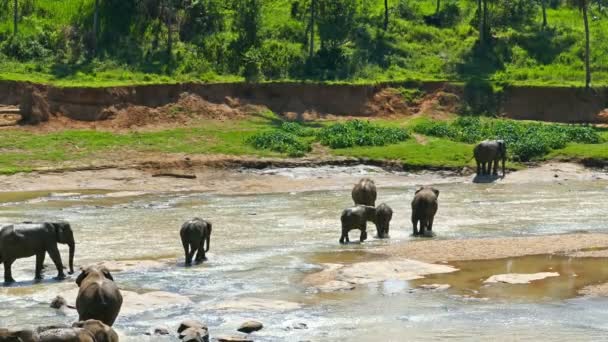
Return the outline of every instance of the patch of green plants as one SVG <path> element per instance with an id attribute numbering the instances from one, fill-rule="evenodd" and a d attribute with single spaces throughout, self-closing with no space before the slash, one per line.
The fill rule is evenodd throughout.
<path id="1" fill-rule="evenodd" d="M 281 126 L 281 130 L 285 132 L 289 133 L 302 137 L 308 137 L 313 136 L 316 134 L 316 130 L 313 128 L 303 126 L 300 124 L 296 122 L 284 122 Z"/>
<path id="2" fill-rule="evenodd" d="M 337 123 L 324 128 L 318 133 L 317 137 L 321 144 L 335 149 L 340 148 L 345 148 L 357 146 L 382 146 L 396 143 L 404 141 L 408 139 L 410 135 L 406 129 L 393 127 L 383 127 L 366 121 L 356 120 L 352 120 L 344 123 Z"/>
<path id="3" fill-rule="evenodd" d="M 291 157 L 303 157 L 306 153 L 311 151 L 310 143 L 304 142 L 298 139 L 296 135 L 278 130 L 274 130 L 272 131 L 268 131 L 255 134 L 245 140 L 248 143 L 257 149 L 264 149 L 286 154 Z"/>
<path id="4" fill-rule="evenodd" d="M 550 124 L 518 121 L 503 119 L 483 119 L 479 117 L 465 116 L 457 119 L 452 122 L 434 121 L 424 121 L 417 124 L 413 127 L 414 132 L 430 136 L 442 137 L 461 142 L 473 144 L 486 139 L 503 139 L 507 144 L 509 153 L 512 160 L 525 162 L 545 156 L 553 150 L 562 149 L 569 143 L 597 144 L 602 142 L 602 138 L 598 130 L 591 126 L 583 125 Z"/>

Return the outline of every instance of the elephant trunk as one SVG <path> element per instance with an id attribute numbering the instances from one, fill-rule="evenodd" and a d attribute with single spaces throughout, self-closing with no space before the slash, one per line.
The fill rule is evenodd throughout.
<path id="1" fill-rule="evenodd" d="M 74 273 L 74 269 L 73 265 L 75 248 L 75 244 L 76 243 L 72 242 L 68 244 L 69 248 L 69 273 L 72 274 Z"/>
<path id="2" fill-rule="evenodd" d="M 208 252 L 210 248 L 210 234 L 208 234 L 206 238 L 206 247 L 205 252 Z"/>

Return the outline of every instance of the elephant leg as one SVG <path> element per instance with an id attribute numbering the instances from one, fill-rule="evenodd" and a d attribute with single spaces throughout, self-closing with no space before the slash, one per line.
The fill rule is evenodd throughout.
<path id="1" fill-rule="evenodd" d="M 360 237 L 360 241 L 361 243 L 364 242 L 367 238 L 366 226 L 363 226 L 361 229 Z"/>
<path id="2" fill-rule="evenodd" d="M 47 252 L 51 258 L 57 269 L 58 273 L 57 277 L 54 279 L 61 280 L 62 280 L 66 278 L 64 271 L 62 262 L 60 254 L 58 249 L 56 245 L 49 247 Z"/>
<path id="3" fill-rule="evenodd" d="M 185 259 L 185 264 L 187 265 L 191 265 L 192 260 L 189 257 L 190 253 L 189 252 L 189 246 L 187 242 L 183 241 L 182 242 L 184 251 Z"/>
<path id="4" fill-rule="evenodd" d="M 201 261 L 207 260 L 205 253 L 204 243 L 205 239 L 203 238 L 200 243 L 199 248 L 198 246 L 198 251 L 196 255 L 195 261 L 198 263 L 203 262 Z"/>
<path id="5" fill-rule="evenodd" d="M 8 284 L 10 283 L 14 283 L 15 281 L 12 276 L 11 268 L 14 261 L 13 259 L 9 259 L 5 258 L 4 261 L 4 282 Z"/>
<path id="6" fill-rule="evenodd" d="M 339 241 L 340 244 L 344 244 L 348 242 L 349 242 L 348 234 L 349 230 L 343 223 L 342 227 L 341 234 Z"/>
<path id="7" fill-rule="evenodd" d="M 480 175 L 482 174 L 481 163 L 478 161 L 476 161 L 477 169 L 477 174 Z"/>
<path id="8" fill-rule="evenodd" d="M 37 280 L 41 280 L 42 278 L 42 273 L 43 265 L 46 253 L 47 252 L 43 250 L 42 252 L 38 252 L 36 255 L 36 259 L 35 278 Z"/>
<path id="9" fill-rule="evenodd" d="M 190 245 L 190 250 L 186 257 L 187 265 L 191 265 L 195 254 L 197 251 L 197 247 L 191 244 Z"/>
<path id="10" fill-rule="evenodd" d="M 498 175 L 498 161 L 496 160 L 494 160 L 493 165 L 493 175 Z"/>
<path id="11" fill-rule="evenodd" d="M 413 236 L 418 236 L 418 219 L 416 217 L 412 216 L 413 234 Z"/>
<path id="12" fill-rule="evenodd" d="M 433 224 L 434 220 L 434 217 L 430 217 L 428 221 L 428 226 L 427 230 L 432 233 Z"/>

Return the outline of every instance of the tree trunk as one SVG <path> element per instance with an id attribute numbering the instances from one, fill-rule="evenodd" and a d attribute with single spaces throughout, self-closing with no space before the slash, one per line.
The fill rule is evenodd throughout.
<path id="1" fill-rule="evenodd" d="M 314 49 L 315 27 L 315 20 L 316 10 L 315 8 L 316 4 L 316 0 L 312 0 L 311 2 L 310 13 L 310 31 L 309 52 L 309 58 L 312 59 L 314 53 Z"/>
<path id="2" fill-rule="evenodd" d="M 582 11 L 583 11 L 583 15 L 585 30 L 585 71 L 586 75 L 585 84 L 586 89 L 590 88 L 591 81 L 590 60 L 590 36 L 588 18 L 588 0 L 583 0 Z"/>
<path id="3" fill-rule="evenodd" d="M 543 19 L 542 26 L 544 28 L 548 27 L 547 26 L 546 6 L 546 0 L 541 0 L 542 14 Z"/>
<path id="4" fill-rule="evenodd" d="M 483 20 L 484 38 L 487 40 L 489 38 L 490 30 L 488 26 L 488 0 L 483 0 Z"/>
<path id="5" fill-rule="evenodd" d="M 93 55 L 94 57 L 97 53 L 97 45 L 99 26 L 99 0 L 95 0 L 93 27 Z"/>
<path id="6" fill-rule="evenodd" d="M 384 28 L 385 32 L 388 28 L 389 20 L 389 13 L 388 0 L 384 0 L 385 13 L 384 14 Z"/>
<path id="7" fill-rule="evenodd" d="M 482 8 L 482 0 L 477 0 L 478 4 L 478 9 L 479 33 L 479 37 L 480 45 L 483 46 L 485 41 L 484 32 L 485 28 L 484 27 L 484 16 Z"/>
<path id="8" fill-rule="evenodd" d="M 18 32 L 18 21 L 19 17 L 18 10 L 18 0 L 14 0 L 14 34 L 16 35 Z"/>
<path id="9" fill-rule="evenodd" d="M 441 2 L 440 0 L 437 0 L 436 6 L 436 10 L 435 14 L 438 15 L 440 10 Z"/>
<path id="10" fill-rule="evenodd" d="M 167 51 L 169 60 L 173 59 L 172 58 L 172 47 L 173 43 L 172 26 L 172 20 L 170 10 L 168 10 L 167 26 L 168 32 Z"/>

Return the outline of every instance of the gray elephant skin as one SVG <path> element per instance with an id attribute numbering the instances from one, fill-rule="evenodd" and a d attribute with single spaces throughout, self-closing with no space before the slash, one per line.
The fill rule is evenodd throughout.
<path id="1" fill-rule="evenodd" d="M 91 319 L 100 321 L 109 326 L 113 325 L 120 311 L 122 305 L 123 299 L 118 286 L 114 283 L 114 279 L 108 269 L 104 267 L 90 266 L 82 270 L 75 283 L 79 286 L 79 292 L 76 301 L 76 306 L 79 316 L 79 321 L 85 321 Z"/>
<path id="2" fill-rule="evenodd" d="M 368 221 L 373 222 L 376 226 L 378 233 L 378 237 L 383 237 L 388 234 L 388 224 L 392 216 L 392 209 L 385 204 L 378 207 L 380 210 L 371 206 L 359 205 L 352 207 L 343 210 L 341 217 L 341 235 L 339 242 L 343 244 L 350 242 L 348 234 L 351 230 L 357 229 L 361 231 L 360 236 L 360 242 L 364 242 L 367 238 L 367 234 L 366 230 Z"/>
<path id="3" fill-rule="evenodd" d="M 363 178 L 354 186 L 351 195 L 355 205 L 360 205 L 375 206 L 375 202 L 377 197 L 377 192 L 376 187 L 374 181 L 368 178 Z"/>
<path id="4" fill-rule="evenodd" d="M 439 190 L 432 187 L 428 187 L 420 187 L 416 192 L 411 204 L 412 208 L 412 212 L 413 236 L 432 236 L 432 232 L 434 217 L 438 209 L 438 202 Z M 420 231 L 417 227 L 420 222 Z"/>
<path id="5" fill-rule="evenodd" d="M 486 140 L 478 144 L 474 149 L 474 156 L 477 166 L 477 175 L 489 175 L 491 171 L 493 175 L 498 175 L 498 167 L 499 161 L 502 161 L 502 168 L 503 178 L 505 175 L 505 166 L 507 154 L 507 148 L 504 140 Z"/>
<path id="6" fill-rule="evenodd" d="M 209 251 L 210 247 L 210 237 L 212 230 L 212 223 L 200 218 L 195 218 L 188 221 L 183 224 L 180 231 L 180 235 L 185 255 L 185 265 L 191 265 L 195 252 L 196 254 L 195 262 L 199 263 L 207 259 L 205 253 Z"/>
<path id="7" fill-rule="evenodd" d="M 389 238 L 389 234 L 390 222 L 392 218 L 393 214 L 393 210 L 387 204 L 383 203 L 376 207 L 376 213 L 374 222 L 377 228 L 377 232 L 378 238 Z"/>
<path id="8" fill-rule="evenodd" d="M 110 327 L 97 320 L 88 320 L 75 323 L 70 327 L 55 327 L 39 328 L 36 332 L 29 330 L 10 331 L 5 329 L 0 329 L 0 342 L 6 342 L 10 341 L 19 342 L 119 342 L 118 334 Z"/>
<path id="9" fill-rule="evenodd" d="M 4 265 L 4 279 L 5 283 L 11 283 L 15 281 L 12 276 L 11 267 L 16 259 L 36 256 L 36 260 L 35 279 L 42 279 L 42 269 L 46 253 L 48 253 L 56 267 L 58 272 L 57 279 L 65 279 L 64 268 L 58 248 L 57 243 L 67 244 L 69 248 L 69 270 L 70 274 L 74 274 L 73 263 L 75 248 L 75 243 L 73 233 L 70 224 L 66 222 L 56 222 L 34 223 L 27 223 L 17 224 L 4 226 L 0 230 L 0 260 Z"/>

